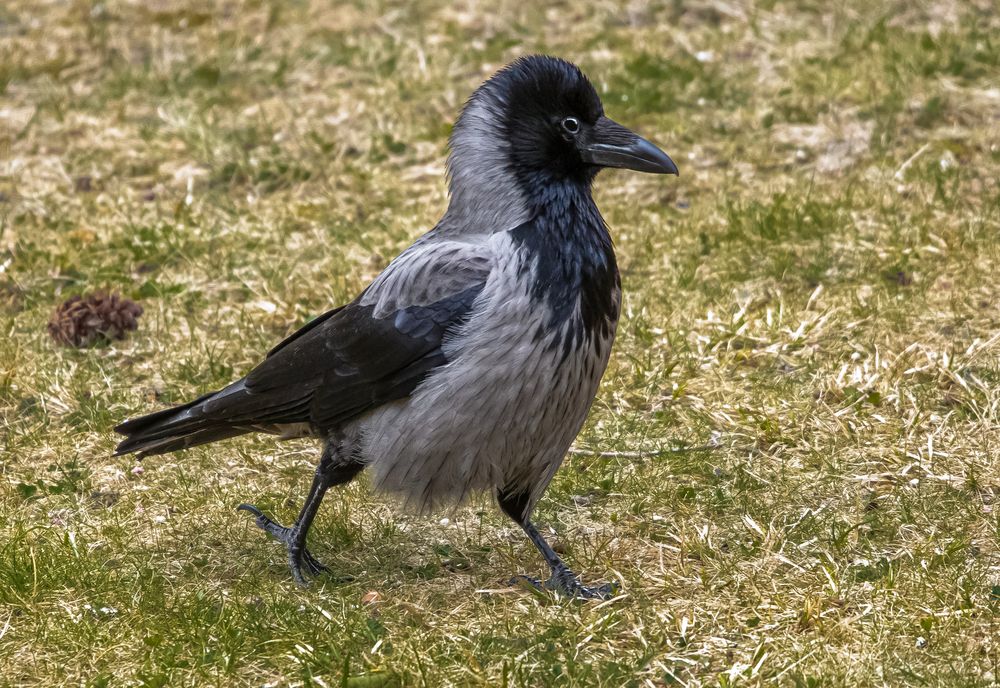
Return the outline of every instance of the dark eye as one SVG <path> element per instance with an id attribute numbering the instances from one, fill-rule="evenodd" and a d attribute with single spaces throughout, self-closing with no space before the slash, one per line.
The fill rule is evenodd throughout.
<path id="1" fill-rule="evenodd" d="M 574 117 L 567 117 L 562 120 L 561 124 L 564 130 L 570 134 L 575 134 L 579 131 L 580 127 L 580 123 L 578 119 Z"/>

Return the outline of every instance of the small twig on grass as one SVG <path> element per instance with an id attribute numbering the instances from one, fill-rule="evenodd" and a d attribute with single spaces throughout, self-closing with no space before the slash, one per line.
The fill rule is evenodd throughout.
<path id="1" fill-rule="evenodd" d="M 12 611 L 8 616 L 8 617 L 2 630 L 0 630 L 0 640 L 5 636 L 11 625 L 10 622 L 13 615 Z"/>
<path id="2" fill-rule="evenodd" d="M 909 158 L 904 162 L 896 172 L 894 176 L 896 180 L 903 181 L 906 172 L 913 163 L 930 147 L 930 143 L 925 143 Z"/>
<path id="3" fill-rule="evenodd" d="M 709 444 L 689 447 L 682 447 L 652 450 L 630 451 L 598 451 L 581 448 L 570 448 L 569 453 L 573 455 L 582 455 L 612 458 L 639 458 L 661 456 L 671 454 L 680 454 L 721 449 L 724 446 L 720 444 Z"/>

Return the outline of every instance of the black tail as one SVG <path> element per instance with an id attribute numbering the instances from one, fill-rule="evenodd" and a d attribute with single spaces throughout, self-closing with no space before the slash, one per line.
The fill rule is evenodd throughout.
<path id="1" fill-rule="evenodd" d="M 117 445 L 114 456 L 138 452 L 140 458 L 150 455 L 162 454 L 236 436 L 254 431 L 252 427 L 234 425 L 208 416 L 205 407 L 206 403 L 225 395 L 242 392 L 242 380 L 222 390 L 205 395 L 186 404 L 125 421 L 114 428 L 115 432 L 127 437 Z"/>

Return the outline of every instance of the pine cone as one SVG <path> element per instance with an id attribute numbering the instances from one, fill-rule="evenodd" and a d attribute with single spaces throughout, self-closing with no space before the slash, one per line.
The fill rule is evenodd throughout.
<path id="1" fill-rule="evenodd" d="M 137 329 L 137 319 L 143 312 L 142 307 L 133 301 L 113 293 L 96 292 L 86 296 L 73 296 L 60 305 L 53 314 L 48 324 L 48 331 L 55 341 L 68 346 L 79 347 L 87 346 L 101 340 L 108 341 L 115 339 L 122 339 L 128 331 Z"/>

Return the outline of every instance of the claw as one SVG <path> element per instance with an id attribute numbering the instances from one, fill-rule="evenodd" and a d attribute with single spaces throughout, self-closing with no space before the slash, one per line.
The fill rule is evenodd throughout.
<path id="1" fill-rule="evenodd" d="M 254 505 L 244 503 L 237 506 L 237 511 L 247 511 L 259 518 L 261 517 L 265 517 L 262 511 Z"/>
<path id="2" fill-rule="evenodd" d="M 258 508 L 256 506 L 248 504 L 241 504 L 237 507 L 237 511 L 246 511 L 252 514 L 255 518 L 258 527 L 266 530 L 266 524 L 272 523 L 274 522 Z"/>
<path id="3" fill-rule="evenodd" d="M 309 574 L 314 577 L 330 570 L 318 560 L 317 560 L 301 542 L 296 542 L 296 535 L 294 526 L 290 528 L 283 526 L 272 519 L 255 506 L 248 504 L 241 504 L 237 507 L 237 511 L 246 511 L 254 516 L 256 525 L 286 546 L 288 553 L 289 568 L 295 581 L 304 588 L 309 585 L 302 571 L 303 565 Z"/>

